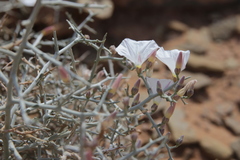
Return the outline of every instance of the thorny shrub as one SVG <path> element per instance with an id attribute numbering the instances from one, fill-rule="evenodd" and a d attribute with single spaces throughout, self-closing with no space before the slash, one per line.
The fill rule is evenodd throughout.
<path id="1" fill-rule="evenodd" d="M 179 73 L 184 69 L 190 55 L 189 51 L 174 50 L 166 51 L 153 40 L 136 41 L 128 38 L 124 39 L 118 46 L 105 47 L 106 35 L 100 40 L 92 39 L 80 31 L 94 16 L 91 12 L 84 22 L 77 26 L 73 19 L 69 16 L 68 24 L 74 32 L 71 38 L 58 41 L 54 26 L 47 27 L 39 33 L 33 33 L 32 28 L 39 10 L 44 5 L 54 5 L 83 8 L 97 7 L 102 8 L 107 6 L 80 4 L 68 1 L 45 1 L 41 6 L 41 1 L 39 0 L 36 3 L 29 19 L 22 22 L 22 26 L 18 26 L 20 35 L 13 41 L 0 47 L 1 65 L 0 75 L 1 87 L 1 115 L 0 144 L 2 148 L 0 152 L 1 159 L 84 159 L 88 160 L 97 159 L 159 159 L 163 157 L 162 149 L 166 148 L 169 159 L 174 159 L 170 150 L 177 147 L 183 142 L 183 136 L 178 139 L 173 146 L 168 145 L 170 132 L 166 133 L 165 128 L 173 113 L 179 99 L 183 100 L 193 96 L 195 80 L 191 80 L 185 85 L 184 81 L 189 77 L 179 77 Z M 96 57 L 93 66 L 89 69 L 79 62 L 82 57 L 76 60 L 72 48 L 76 43 L 82 43 L 95 49 Z M 135 128 L 140 125 L 139 121 L 140 117 L 146 117 L 152 125 L 148 127 L 157 133 L 157 137 L 144 144 L 138 139 L 140 132 Z M 154 63 L 159 60 L 168 66 L 173 76 L 173 80 L 150 78 Z M 168 102 L 169 106 L 164 113 L 161 123 L 157 124 L 152 117 L 152 113 L 156 113 L 159 103 L 164 100 Z M 126 84 L 127 72 L 136 72 L 139 78 L 133 87 Z M 122 63 L 125 68 L 121 73 L 115 73 L 113 61 Z M 147 88 L 148 96 L 140 100 L 141 93 L 139 89 L 142 84 Z M 40 49 L 45 45 L 50 46 L 55 49 L 55 53 L 47 53 Z M 52 41 L 42 39 L 46 33 L 54 33 Z M 108 68 L 100 68 L 99 63 L 107 60 Z M 4 33 L 4 23 L 6 16 L 1 19 L 1 28 Z"/>

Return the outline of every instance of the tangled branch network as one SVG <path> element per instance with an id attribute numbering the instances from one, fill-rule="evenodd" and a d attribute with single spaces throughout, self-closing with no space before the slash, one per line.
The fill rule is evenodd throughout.
<path id="1" fill-rule="evenodd" d="M 171 118 L 179 100 L 183 102 L 194 94 L 194 86 L 197 81 L 192 79 L 186 83 L 183 82 L 190 77 L 180 76 L 181 71 L 184 70 L 190 55 L 190 51 L 175 50 L 165 50 L 153 40 L 136 41 L 128 38 L 124 39 L 117 47 L 113 46 L 106 47 L 107 36 L 105 35 L 102 40 L 92 39 L 81 31 L 84 27 L 90 31 L 94 30 L 86 24 L 93 20 L 94 14 L 89 10 L 89 16 L 78 26 L 69 14 L 67 22 L 74 33 L 71 38 L 58 40 L 54 25 L 44 29 L 39 33 L 35 33 L 32 29 L 40 9 L 45 5 L 52 7 L 76 7 L 80 9 L 89 8 L 103 8 L 108 7 L 103 5 L 78 4 L 70 1 L 45 1 L 37 0 L 29 19 L 23 21 L 21 26 L 18 30 L 20 34 L 15 41 L 0 47 L 1 63 L 0 80 L 2 88 L 0 113 L 1 117 L 0 134 L 1 138 L 0 143 L 4 148 L 0 152 L 0 159 L 15 159 L 19 160 L 26 159 L 77 159 L 81 160 L 104 159 L 160 159 L 167 156 L 169 160 L 173 160 L 172 149 L 178 147 L 183 142 L 183 136 L 170 145 L 169 132 L 167 132 L 166 126 Z M 81 57 L 76 57 L 72 48 L 79 43 L 95 49 L 96 58 L 90 69 L 80 62 L 87 56 L 84 52 Z M 144 144 L 140 138 L 141 132 L 137 129 L 141 124 L 139 119 L 145 117 L 152 125 L 148 127 L 157 135 Z M 157 62 L 162 62 L 168 67 L 172 74 L 172 79 L 163 79 L 151 78 L 153 67 Z M 138 79 L 133 86 L 126 84 L 130 74 L 137 74 Z M 158 108 L 161 101 L 166 101 L 168 105 L 162 116 Z M 124 67 L 121 73 L 115 73 L 114 67 L 117 63 Z M 54 49 L 54 53 L 48 53 L 42 50 L 42 46 L 49 46 Z M 160 124 L 153 119 L 152 114 L 158 114 L 162 119 Z M 144 86 L 148 94 L 145 98 L 140 98 L 143 92 L 140 86 Z M 44 40 L 44 36 L 49 33 L 53 33 L 53 40 Z M 107 66 L 101 67 L 102 61 L 107 62 Z"/>

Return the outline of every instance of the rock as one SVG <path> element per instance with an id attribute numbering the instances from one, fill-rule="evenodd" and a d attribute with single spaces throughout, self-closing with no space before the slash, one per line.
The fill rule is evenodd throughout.
<path id="1" fill-rule="evenodd" d="M 231 148 L 227 145 L 213 138 L 208 136 L 203 136 L 205 137 L 201 137 L 200 144 L 200 146 L 204 152 L 208 154 L 208 155 L 212 157 L 212 159 L 222 159 L 220 160 L 229 159 L 231 157 L 232 153 L 232 152 Z"/>
<path id="2" fill-rule="evenodd" d="M 239 153 L 240 149 L 240 139 L 238 139 L 238 140 L 232 143 L 231 146 L 231 147 L 233 151 L 237 157 L 237 159 L 240 159 L 240 151 Z"/>
<path id="3" fill-rule="evenodd" d="M 193 52 L 197 54 L 202 54 L 207 51 L 212 40 L 210 35 L 209 33 L 209 29 L 207 27 L 203 27 L 199 29 L 191 29 L 184 35 L 182 35 L 186 37 L 186 39 L 185 43 L 181 45 L 181 47 L 186 49 L 187 50 L 191 50 L 191 52 Z"/>
<path id="4" fill-rule="evenodd" d="M 225 103 L 218 104 L 215 106 L 216 110 L 216 112 L 219 116 L 224 117 L 231 115 L 234 109 L 234 104 L 233 104 L 229 102 L 225 102 Z"/>
<path id="5" fill-rule="evenodd" d="M 240 122 L 236 120 L 232 117 L 226 117 L 224 120 L 225 124 L 234 134 L 239 135 L 240 135 L 240 127 L 239 126 Z"/>
<path id="6" fill-rule="evenodd" d="M 76 2 L 80 3 L 89 4 L 96 4 L 94 3 L 101 5 L 105 5 L 106 7 L 102 9 L 98 8 L 87 8 L 86 11 L 90 10 L 94 13 L 96 13 L 96 17 L 100 19 L 107 19 L 111 17 L 113 13 L 114 8 L 114 4 L 113 4 L 112 0 L 100 0 L 102 1 L 96 0 L 79 0 Z"/>
<path id="7" fill-rule="evenodd" d="M 209 31 L 207 27 L 203 27 L 199 29 L 190 29 L 180 36 L 176 38 L 170 40 L 163 44 L 164 48 L 171 49 L 177 48 L 180 49 L 185 50 L 189 50 L 197 54 L 201 54 L 205 53 L 208 49 L 212 41 L 210 34 L 209 36 Z"/>
<path id="8" fill-rule="evenodd" d="M 170 26 L 168 27 L 176 31 L 183 32 L 187 32 L 185 31 L 189 30 L 189 27 L 185 24 L 181 22 L 176 20 L 172 20 L 169 24 L 168 26 Z"/>
<path id="9" fill-rule="evenodd" d="M 202 116 L 210 121 L 210 122 L 219 126 L 222 126 L 223 124 L 223 122 L 220 116 L 219 116 L 213 112 L 208 111 L 208 113 L 203 115 Z"/>
<path id="10" fill-rule="evenodd" d="M 237 18 L 235 17 L 229 17 L 231 18 L 227 18 L 214 23 L 209 27 L 211 34 L 213 38 L 213 39 L 218 40 L 223 40 L 229 38 L 233 32 L 236 28 L 237 24 Z"/>
<path id="11" fill-rule="evenodd" d="M 205 56 L 200 56 L 195 54 L 191 54 L 191 55 L 188 62 L 188 68 L 191 68 L 191 70 L 201 71 L 208 72 L 216 72 L 220 73 L 224 72 L 225 68 L 225 65 L 223 65 L 223 62 L 219 61 L 215 61 L 211 59 L 207 59 L 209 58 Z"/>
<path id="12" fill-rule="evenodd" d="M 189 122 L 185 120 L 185 115 L 186 117 L 184 110 L 180 108 L 175 108 L 175 110 L 173 114 L 168 123 L 169 129 L 170 127 L 171 136 L 172 136 L 174 141 L 176 141 L 179 137 L 183 135 L 184 137 L 183 144 L 197 143 L 198 141 L 197 135 L 196 134 L 194 129 L 190 126 Z"/>
<path id="13" fill-rule="evenodd" d="M 227 69 L 234 69 L 238 67 L 239 65 L 239 64 L 238 60 L 237 60 L 232 57 L 228 58 L 225 62 L 225 65 Z"/>
<path id="14" fill-rule="evenodd" d="M 188 80 L 196 79 L 197 81 L 196 85 L 195 83 L 194 89 L 198 90 L 199 89 L 204 88 L 208 86 L 212 83 L 212 81 L 207 75 L 200 73 L 196 73 L 184 71 L 181 73 L 180 73 L 181 75 L 193 77 L 192 78 Z"/>

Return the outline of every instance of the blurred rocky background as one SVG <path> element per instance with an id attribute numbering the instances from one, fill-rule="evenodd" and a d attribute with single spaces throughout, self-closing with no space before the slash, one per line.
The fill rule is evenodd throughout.
<path id="1" fill-rule="evenodd" d="M 102 39 L 103 35 L 108 33 L 106 46 L 117 45 L 126 37 L 138 40 L 143 40 L 154 39 L 158 44 L 166 49 L 174 49 L 191 50 L 191 55 L 186 70 L 180 75 L 191 76 L 198 81 L 194 96 L 190 99 L 186 101 L 188 105 L 179 102 L 168 126 L 173 142 L 182 135 L 185 135 L 183 145 L 173 151 L 176 160 L 188 160 L 225 159 L 227 160 L 240 159 L 240 63 L 240 0 L 235 0 L 129 0 L 78 0 L 79 3 L 98 3 L 111 6 L 103 10 L 91 10 L 97 14 L 93 22 L 88 23 L 89 27 L 84 29 L 83 33 L 88 35 L 92 38 Z M 47 26 L 55 25 L 59 39 L 72 36 L 72 32 L 66 22 L 67 17 L 66 13 L 69 13 L 74 20 L 79 24 L 88 16 L 88 11 L 69 8 L 65 7 L 61 8 L 57 8 L 44 7 L 41 11 L 34 27 L 34 32 L 39 32 Z M 10 41 L 14 38 L 12 36 L 21 20 L 27 19 L 31 11 L 32 7 L 20 7 L 16 4 L 12 5 L 10 1 L 1 1 L 0 6 L 1 18 L 7 12 L 7 18 L 2 18 L 3 27 L 0 32 L 1 40 L 1 47 L 6 47 L 6 42 Z M 82 61 L 91 67 L 95 53 L 84 46 L 76 45 L 74 49 L 75 56 L 80 56 L 83 52 L 88 52 L 88 58 Z M 163 64 L 156 64 L 154 67 L 153 77 L 158 78 L 163 78 L 170 77 L 170 73 Z M 140 137 L 144 143 L 155 136 L 149 128 L 150 125 L 146 121 L 146 126 L 143 125 L 138 129 L 142 132 Z M 129 81 L 129 84 L 134 84 L 138 78 L 133 74 Z M 161 122 L 161 118 L 157 112 L 154 116 L 155 120 Z M 47 39 L 52 39 L 52 33 L 43 37 Z M 122 69 L 119 65 L 115 64 L 116 69 L 120 70 Z M 45 48 L 51 52 L 52 48 Z M 144 99 L 144 93 L 140 96 Z M 164 103 L 163 106 L 160 110 L 164 110 Z"/>

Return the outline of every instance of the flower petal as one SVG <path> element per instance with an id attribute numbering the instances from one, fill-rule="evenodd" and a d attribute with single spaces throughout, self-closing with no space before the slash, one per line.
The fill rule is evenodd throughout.
<path id="1" fill-rule="evenodd" d="M 160 48 L 157 52 L 157 53 L 156 57 L 166 65 L 168 66 L 168 67 L 175 76 L 175 72 L 174 71 L 176 67 L 176 63 L 178 58 L 179 53 L 182 52 L 182 56 L 183 60 L 182 62 L 181 71 L 185 69 L 186 65 L 190 55 L 190 51 L 189 50 L 185 51 L 175 49 L 173 50 L 165 50 L 162 48 Z"/>
<path id="2" fill-rule="evenodd" d="M 174 82 L 172 80 L 168 79 L 162 79 L 150 78 L 146 77 L 147 82 L 148 82 L 151 89 L 153 93 L 157 93 L 157 81 L 159 81 L 161 85 L 163 91 L 168 87 L 172 85 Z M 154 98 L 154 103 L 156 103 L 158 105 L 162 98 L 160 96 L 156 96 L 158 97 Z"/>
<path id="3" fill-rule="evenodd" d="M 128 59 L 135 64 L 135 66 L 139 67 L 140 66 L 145 62 L 152 52 L 158 48 L 160 48 L 159 47 L 154 40 L 151 40 L 137 41 L 127 38 L 126 37 L 116 49 L 119 55 L 124 56 Z"/>

